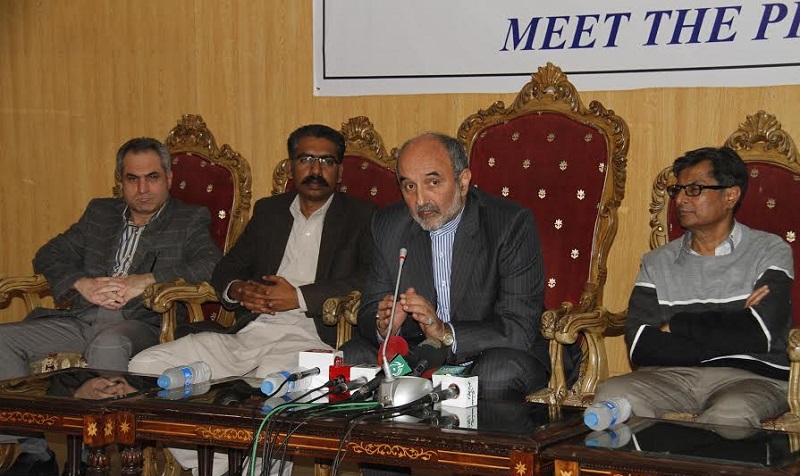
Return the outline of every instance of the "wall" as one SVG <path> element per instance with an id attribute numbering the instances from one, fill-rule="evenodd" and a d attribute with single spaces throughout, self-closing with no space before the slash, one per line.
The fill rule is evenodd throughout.
<path id="1" fill-rule="evenodd" d="M 302 123 L 321 122 L 337 127 L 351 116 L 368 115 L 390 148 L 422 130 L 438 130 L 454 134 L 464 117 L 500 99 L 510 103 L 515 95 L 464 94 L 338 98 L 317 98 L 312 96 L 312 1 L 166 0 L 2 0 L 0 6 L 0 200 L 3 213 L 0 228 L 0 270 L 10 274 L 31 273 L 30 259 L 42 244 L 75 221 L 91 197 L 109 195 L 113 184 L 113 156 L 120 144 L 132 136 L 151 135 L 162 139 L 183 113 L 201 113 L 220 144 L 228 143 L 250 160 L 254 175 L 254 199 L 270 193 L 272 167 L 285 156 L 285 139 L 289 132 Z M 606 306 L 617 311 L 624 309 L 642 253 L 648 249 L 650 185 L 655 174 L 685 150 L 722 142 L 747 116 L 762 108 L 776 115 L 790 133 L 800 140 L 800 86 L 762 88 L 655 89 L 617 92 L 583 92 L 584 103 L 597 99 L 626 119 L 632 132 L 626 197 L 620 210 L 620 228 L 610 259 Z M 612 373 L 628 370 L 624 349 L 616 337 L 611 347 Z M 14 319 L 14 308 L 0 312 L 0 321 Z"/>

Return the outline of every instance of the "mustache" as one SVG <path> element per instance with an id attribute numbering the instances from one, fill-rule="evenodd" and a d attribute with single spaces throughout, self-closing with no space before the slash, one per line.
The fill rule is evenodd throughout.
<path id="1" fill-rule="evenodd" d="M 308 175 L 302 180 L 301 184 L 308 184 L 315 183 L 324 186 L 329 186 L 328 182 L 325 179 L 325 178 L 320 175 Z"/>
<path id="2" fill-rule="evenodd" d="M 429 203 L 417 206 L 416 210 L 417 214 L 424 213 L 440 213 L 440 211 L 439 207 L 434 204 L 430 203 Z"/>

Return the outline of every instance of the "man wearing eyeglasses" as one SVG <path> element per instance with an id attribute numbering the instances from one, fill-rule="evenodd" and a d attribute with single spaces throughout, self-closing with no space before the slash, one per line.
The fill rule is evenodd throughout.
<path id="1" fill-rule="evenodd" d="M 210 365 L 213 379 L 246 375 L 260 378 L 270 373 L 295 368 L 300 350 L 333 348 L 336 344 L 336 328 L 322 323 L 322 304 L 328 297 L 346 294 L 361 287 L 368 271 L 372 254 L 370 223 L 375 205 L 334 190 L 343 173 L 344 137 L 331 127 L 314 124 L 300 127 L 291 134 L 287 143 L 294 191 L 258 200 L 253 215 L 242 235 L 214 270 L 211 282 L 225 307 L 236 311 L 237 324 L 223 332 L 199 332 L 150 349 L 130 362 L 129 369 L 136 372 L 159 373 L 168 368 L 202 360 Z M 178 461 L 186 467 L 196 466 L 197 460 L 177 452 Z M 218 459 L 214 465 L 214 475 L 227 470 L 227 461 Z M 208 329 L 209 323 L 201 323 L 194 330 Z"/>
<path id="2" fill-rule="evenodd" d="M 789 366 L 786 350 L 786 343 L 792 315 L 790 292 L 794 274 L 791 248 L 778 236 L 750 228 L 733 218 L 744 197 L 748 182 L 747 166 L 733 149 L 725 147 L 700 149 L 688 152 L 673 163 L 676 184 L 667 188 L 685 235 L 645 255 L 629 302 L 626 337 L 631 362 L 639 369 L 629 374 L 611 378 L 598 388 L 595 401 L 624 396 L 630 401 L 634 416 L 659 417 L 670 412 L 697 414 L 699 422 L 736 426 L 759 427 L 762 420 L 776 416 L 788 410 L 786 397 Z"/>

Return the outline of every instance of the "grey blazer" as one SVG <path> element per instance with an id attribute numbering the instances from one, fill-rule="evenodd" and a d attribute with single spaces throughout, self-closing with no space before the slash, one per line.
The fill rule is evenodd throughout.
<path id="1" fill-rule="evenodd" d="M 56 302 L 70 302 L 69 309 L 58 310 L 37 308 L 26 318 L 60 315 L 81 316 L 96 306 L 85 300 L 72 286 L 78 278 L 110 276 L 124 225 L 123 214 L 126 204 L 118 198 L 101 198 L 91 200 L 79 221 L 44 245 L 37 253 L 33 262 L 35 272 L 43 274 L 50 285 Z M 157 283 L 182 278 L 190 282 L 209 281 L 213 269 L 222 254 L 210 237 L 210 216 L 207 208 L 185 204 L 174 198 L 169 200 L 164 209 L 143 231 L 129 270 L 129 274 L 153 273 Z M 144 307 L 141 296 L 128 302 L 122 310 L 124 318 L 141 320 L 157 325 L 160 320 L 160 315 Z"/>
<path id="2" fill-rule="evenodd" d="M 492 348 L 510 348 L 530 352 L 548 369 L 549 365 L 546 342 L 539 331 L 544 295 L 544 273 L 542 255 L 533 215 L 529 210 L 511 201 L 487 194 L 471 186 L 454 242 L 451 279 L 450 319 L 455 331 L 457 353 L 451 361 L 461 362 L 474 359 L 484 350 Z M 408 253 L 400 284 L 401 293 L 411 286 L 435 306 L 438 296 L 434 286 L 430 234 L 422 229 L 412 218 L 405 203 L 398 202 L 378 211 L 373 220 L 375 247 L 372 270 L 365 289 L 360 312 L 358 330 L 363 338 L 377 346 L 375 319 L 377 303 L 384 295 L 393 293 L 399 266 L 398 254 L 400 248 L 406 248 Z M 413 347 L 424 338 L 418 324 L 409 317 L 401 330 L 401 334 Z"/>

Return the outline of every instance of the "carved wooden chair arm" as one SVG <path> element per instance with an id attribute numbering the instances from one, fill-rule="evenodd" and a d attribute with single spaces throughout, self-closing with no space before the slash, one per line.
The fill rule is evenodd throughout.
<path id="1" fill-rule="evenodd" d="M 336 296 L 329 298 L 323 303 L 322 318 L 325 324 L 330 326 L 337 325 L 337 348 L 346 342 L 352 337 L 352 327 L 356 325 L 362 296 L 359 291 L 351 291 L 347 296 Z"/>
<path id="2" fill-rule="evenodd" d="M 787 351 L 790 363 L 790 372 L 788 390 L 788 401 L 791 413 L 795 418 L 800 419 L 800 328 L 794 328 L 790 330 L 787 346 Z"/>
<path id="3" fill-rule="evenodd" d="M 361 300 L 361 293 L 358 291 L 351 291 L 348 295 L 342 296 L 334 296 L 327 299 L 323 305 L 323 322 L 327 325 L 336 325 L 343 319 L 351 325 L 357 325 L 357 318 Z"/>
<path id="4" fill-rule="evenodd" d="M 543 313 L 541 329 L 542 335 L 551 340 L 555 340 L 561 344 L 571 344 L 575 342 L 581 332 L 589 332 L 597 334 L 602 334 L 607 327 L 607 315 L 610 314 L 604 307 L 598 307 L 593 310 L 584 312 L 570 312 L 570 310 L 562 306 L 560 309 L 548 310 Z"/>
<path id="5" fill-rule="evenodd" d="M 584 405 L 589 403 L 597 385 L 608 376 L 608 361 L 604 341 L 604 335 L 609 328 L 618 329 L 624 328 L 625 314 L 612 313 L 600 305 L 588 311 L 577 311 L 568 303 L 564 303 L 559 308 L 545 311 L 542 316 L 541 334 L 550 341 L 549 349 L 551 358 L 552 373 L 549 387 L 529 396 L 527 400 L 545 403 L 567 403 L 573 405 Z M 568 388 L 563 363 L 564 345 L 574 344 L 582 334 L 583 339 L 580 343 L 582 356 L 578 379 L 573 388 Z"/>
<path id="6" fill-rule="evenodd" d="M 606 317 L 607 321 L 607 325 L 606 332 L 607 335 L 619 335 L 624 333 L 627 319 L 627 309 L 626 309 L 618 313 L 607 311 Z"/>
<path id="7" fill-rule="evenodd" d="M 161 342 L 168 342 L 174 340 L 174 334 L 177 323 L 177 308 L 174 304 L 181 304 L 185 306 L 188 312 L 187 321 L 192 322 L 199 322 L 205 319 L 201 305 L 210 302 L 219 302 L 214 288 L 207 282 L 197 284 L 187 283 L 183 278 L 170 282 L 154 283 L 146 288 L 143 294 L 144 306 L 162 314 Z"/>
<path id="8" fill-rule="evenodd" d="M 23 299 L 25 303 L 27 313 L 31 312 L 34 308 L 42 306 L 41 298 L 50 294 L 50 287 L 43 275 L 28 275 L 26 276 L 8 276 L 0 278 L 0 308 L 6 308 L 14 298 L 19 297 Z"/>

